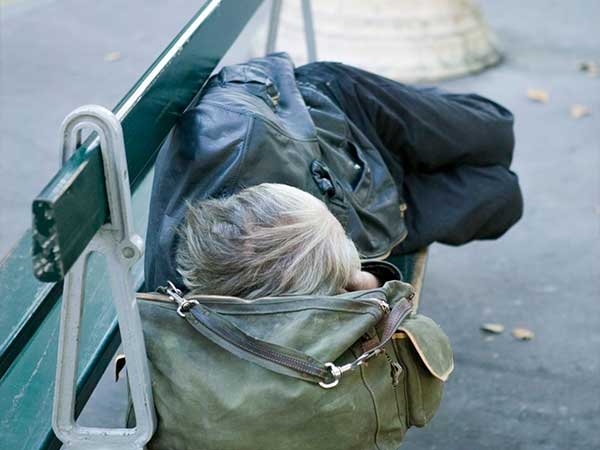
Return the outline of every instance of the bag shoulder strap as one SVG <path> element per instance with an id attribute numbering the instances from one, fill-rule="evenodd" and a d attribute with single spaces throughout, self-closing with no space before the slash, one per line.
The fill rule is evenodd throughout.
<path id="1" fill-rule="evenodd" d="M 337 385 L 343 373 L 357 368 L 373 357 L 383 352 L 384 345 L 388 343 L 402 322 L 412 311 L 411 297 L 406 297 L 397 302 L 391 310 L 380 323 L 381 334 L 380 343 L 375 347 L 365 352 L 351 363 L 338 367 L 332 362 L 322 362 L 306 354 L 295 349 L 258 339 L 244 332 L 225 316 L 200 303 L 196 300 L 185 299 L 179 289 L 169 282 L 169 287 L 161 289 L 170 299 L 178 304 L 177 312 L 197 331 L 212 342 L 233 354 L 241 358 L 259 365 L 269 370 L 285 375 L 316 383 L 325 388 L 329 388 Z"/>

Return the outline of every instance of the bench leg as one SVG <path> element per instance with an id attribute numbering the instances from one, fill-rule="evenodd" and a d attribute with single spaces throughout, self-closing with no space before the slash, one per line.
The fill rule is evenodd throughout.
<path id="1" fill-rule="evenodd" d="M 310 0 L 301 0 L 302 12 L 305 32 L 305 36 L 307 52 L 307 59 L 309 63 L 317 60 L 317 56 L 316 41 L 312 14 Z M 266 54 L 274 52 L 276 48 L 276 44 L 281 14 L 282 0 L 273 0 L 271 8 L 268 33 L 266 47 Z"/>

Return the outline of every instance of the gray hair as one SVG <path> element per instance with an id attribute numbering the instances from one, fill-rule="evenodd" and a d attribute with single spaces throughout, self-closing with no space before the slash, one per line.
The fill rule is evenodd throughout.
<path id="1" fill-rule="evenodd" d="M 287 294 L 332 295 L 342 291 L 355 271 L 361 270 L 358 252 L 341 225 L 322 201 L 303 191 L 287 185 L 266 183 L 245 189 L 229 197 L 218 199 L 210 199 L 189 205 L 185 220 L 179 231 L 179 243 L 176 255 L 177 269 L 185 285 L 192 293 L 234 296 L 249 299 Z"/>

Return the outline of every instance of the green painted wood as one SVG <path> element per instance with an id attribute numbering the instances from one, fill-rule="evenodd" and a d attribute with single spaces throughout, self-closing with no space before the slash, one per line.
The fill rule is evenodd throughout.
<path id="1" fill-rule="evenodd" d="M 83 250 L 91 238 L 105 221 L 108 215 L 105 185 L 103 178 L 102 163 L 99 150 L 86 151 L 85 145 L 77 151 L 54 177 L 44 190 L 34 201 L 32 206 L 33 220 L 32 234 L 33 244 L 33 264 L 34 272 L 41 281 L 53 282 L 62 280 L 66 272 Z M 96 205 L 92 210 L 89 205 Z"/>
<path id="2" fill-rule="evenodd" d="M 51 431 L 51 416 L 52 408 L 60 307 L 60 300 L 51 309 L 49 314 L 41 324 L 32 338 L 18 356 L 0 382 L 0 409 L 2 413 L 0 424 L 0 449 L 28 450 L 46 448 L 57 448 L 57 442 Z M 81 357 L 84 367 L 78 381 L 78 410 L 82 407 L 91 391 L 98 381 L 98 372 L 101 372 L 118 346 L 118 339 L 115 335 L 114 312 L 102 296 L 105 292 L 99 292 L 96 296 L 86 299 L 87 310 L 84 314 L 84 327 L 86 331 L 81 342 Z M 97 280 L 103 285 L 93 287 L 104 291 L 107 281 L 101 277 Z"/>
<path id="3" fill-rule="evenodd" d="M 43 283 L 35 279 L 31 271 L 31 256 L 29 251 L 31 242 L 31 232 L 27 231 L 0 264 L 0 298 L 2 302 L 3 312 L 0 316 L 0 380 L 49 311 L 59 298 L 62 291 L 62 285 Z"/>
<path id="4" fill-rule="evenodd" d="M 178 118 L 190 104 L 226 52 L 263 0 L 246 0 L 242 2 L 234 0 L 212 1 L 206 3 L 132 89 L 114 109 L 123 126 L 130 181 L 134 189 L 152 166 L 159 148 Z M 33 202 L 33 263 L 35 276 L 42 281 L 53 282 L 61 280 L 98 229 L 107 219 L 107 209 L 102 165 L 99 149 L 82 147 L 56 175 Z M 174 46 L 182 37 L 186 37 L 184 45 L 173 53 Z M 203 16 L 206 16 L 198 29 L 186 36 Z"/>
<path id="5" fill-rule="evenodd" d="M 42 283 L 35 279 L 28 264 L 23 263 L 31 257 L 23 242 L 30 234 L 26 234 L 0 268 L 0 291 L 6 308 L 0 319 L 3 332 L 12 319 L 16 322 L 36 300 L 49 309 L 48 313 L 36 319 L 35 327 L 20 347 L 0 380 L 0 449 L 23 450 L 46 449 L 59 449 L 60 444 L 51 429 L 51 420 L 61 299 L 59 294 L 55 300 L 49 300 L 48 290 L 58 289 L 61 283 L 52 284 Z M 120 342 L 105 266 L 100 258 L 94 258 L 90 262 L 86 284 L 86 296 L 84 305 L 76 411 L 80 412 L 112 358 Z M 145 236 L 151 187 L 152 173 L 149 173 L 133 195 L 133 210 L 136 230 L 141 236 Z M 143 280 L 143 264 L 141 260 L 134 268 L 134 277 L 139 288 Z M 19 275 L 12 284 L 9 280 L 11 272 Z M 20 315 L 7 314 L 10 310 Z M 13 326 L 13 336 L 17 327 Z"/>

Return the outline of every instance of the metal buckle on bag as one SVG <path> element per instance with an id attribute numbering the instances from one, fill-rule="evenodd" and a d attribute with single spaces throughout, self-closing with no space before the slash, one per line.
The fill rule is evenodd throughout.
<path id="1" fill-rule="evenodd" d="M 189 312 L 192 307 L 200 303 L 196 300 L 189 300 L 184 298 L 182 291 L 175 286 L 171 281 L 167 281 L 168 287 L 161 287 L 156 290 L 162 293 L 165 293 L 174 301 L 178 304 L 177 312 L 181 317 L 185 317 L 185 313 Z"/>
<path id="2" fill-rule="evenodd" d="M 318 383 L 322 388 L 329 389 L 334 387 L 338 385 L 339 381 L 344 373 L 349 371 L 356 370 L 360 366 L 367 362 L 371 358 L 378 355 L 385 351 L 381 348 L 377 348 L 375 349 L 364 353 L 353 362 L 344 365 L 339 367 L 330 362 L 324 364 L 329 370 L 334 380 L 328 383 L 324 382 L 320 382 Z"/>
<path id="3" fill-rule="evenodd" d="M 334 379 L 332 382 L 327 383 L 322 381 L 318 383 L 322 388 L 329 389 L 334 387 L 338 384 L 342 374 L 342 369 L 349 365 L 339 367 L 332 363 L 328 362 L 324 364 L 328 368 Z"/>

